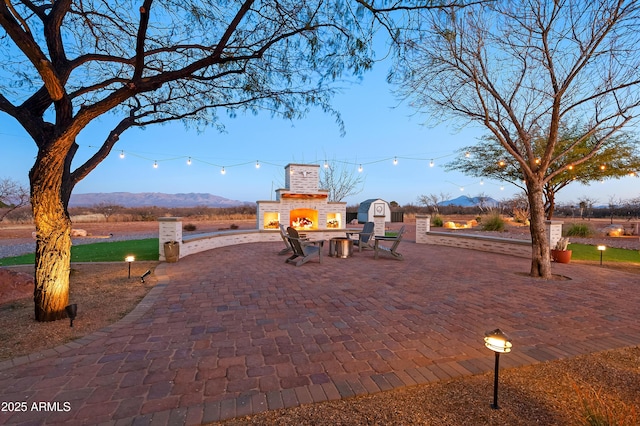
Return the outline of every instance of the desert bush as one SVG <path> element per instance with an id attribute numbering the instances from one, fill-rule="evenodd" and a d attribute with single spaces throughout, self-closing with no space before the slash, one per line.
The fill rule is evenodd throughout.
<path id="1" fill-rule="evenodd" d="M 515 222 L 519 223 L 528 224 L 529 220 L 529 210 L 524 208 L 514 207 L 512 212 L 513 216 Z"/>
<path id="2" fill-rule="evenodd" d="M 574 223 L 566 230 L 565 234 L 568 236 L 587 238 L 593 236 L 593 230 L 590 225 L 582 223 Z"/>
<path id="3" fill-rule="evenodd" d="M 482 230 L 487 231 L 503 231 L 505 228 L 505 222 L 503 218 L 497 213 L 493 213 L 484 217 L 481 222 L 480 221 Z"/>
<path id="4" fill-rule="evenodd" d="M 444 223 L 444 222 L 441 216 L 437 215 L 434 215 L 431 219 L 431 226 L 434 227 L 442 227 Z"/>
<path id="5" fill-rule="evenodd" d="M 196 225 L 195 225 L 191 223 L 188 223 L 184 225 L 183 228 L 184 231 L 195 231 L 197 229 Z"/>

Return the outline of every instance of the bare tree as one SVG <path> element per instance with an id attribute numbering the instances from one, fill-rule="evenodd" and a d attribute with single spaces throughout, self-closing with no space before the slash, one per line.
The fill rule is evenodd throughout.
<path id="1" fill-rule="evenodd" d="M 15 210 L 28 204 L 29 200 L 29 192 L 27 187 L 14 180 L 8 178 L 0 180 L 0 222 L 10 213 Z"/>
<path id="2" fill-rule="evenodd" d="M 458 120 L 462 123 L 475 122 L 484 126 L 517 164 L 524 179 L 531 212 L 530 226 L 532 241 L 531 275 L 548 279 L 552 277 L 549 244 L 545 229 L 544 186 L 558 175 L 587 162 L 600 152 L 605 142 L 623 129 L 632 125 L 638 114 L 640 103 L 640 56 L 636 53 L 640 40 L 640 3 L 631 0 L 557 1 L 519 1 L 513 0 L 473 6 L 461 12 L 455 11 L 424 13 L 425 30 L 406 42 L 404 60 L 393 75 L 401 84 L 400 93 L 411 100 L 415 108 L 429 112 L 437 120 Z M 557 150 L 562 122 L 574 122 L 579 119 L 586 124 L 565 149 Z M 562 163 L 561 158 L 578 151 L 580 155 L 556 169 L 550 165 Z M 533 141 L 541 136 L 544 142 L 538 151 Z M 597 139 L 595 144 L 586 144 L 592 137 Z"/>
<path id="3" fill-rule="evenodd" d="M 329 191 L 328 197 L 328 201 L 337 202 L 341 201 L 345 198 L 351 196 L 356 195 L 362 191 L 364 187 L 364 178 L 361 173 L 357 172 L 352 165 L 335 161 L 325 162 L 320 174 L 320 187 Z"/>
<path id="4" fill-rule="evenodd" d="M 418 195 L 417 200 L 418 204 L 426 206 L 430 208 L 434 214 L 439 214 L 439 205 L 443 202 L 448 200 L 452 197 L 450 193 L 444 193 L 442 192 L 439 194 L 432 193 L 427 195 Z"/>
<path id="5" fill-rule="evenodd" d="M 409 24 L 420 23 L 409 14 L 413 11 L 465 3 L 399 0 L 390 6 L 384 0 L 283 0 L 275 1 L 233 0 L 222 2 L 190 0 L 166 2 L 118 0 L 7 1 L 0 3 L 0 68 L 4 72 L 0 81 L 0 111 L 14 118 L 35 142 L 38 152 L 29 176 L 31 201 L 37 236 L 35 260 L 35 319 L 41 322 L 66 317 L 64 307 L 68 304 L 71 227 L 68 204 L 73 188 L 108 156 L 123 132 L 131 128 L 179 120 L 199 128 L 206 126 L 222 127 L 218 114 L 263 110 L 286 119 L 300 119 L 314 106 L 334 115 L 340 124 L 340 115 L 331 108 L 330 99 L 337 89 L 335 82 L 345 75 L 361 74 L 372 66 L 374 59 L 372 44 L 374 32 L 379 25 L 395 26 L 394 21 Z M 74 157 L 79 148 L 79 137 L 86 126 L 109 113 L 103 120 L 113 126 L 89 158 L 75 168 Z"/>

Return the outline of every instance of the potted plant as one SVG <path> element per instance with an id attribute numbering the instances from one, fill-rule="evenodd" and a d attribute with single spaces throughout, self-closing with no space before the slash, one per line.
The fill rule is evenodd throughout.
<path id="1" fill-rule="evenodd" d="M 560 263 L 569 263 L 571 259 L 572 251 L 567 249 L 569 243 L 569 239 L 565 237 L 561 237 L 557 242 L 555 248 L 551 250 L 551 256 L 554 261 Z"/>

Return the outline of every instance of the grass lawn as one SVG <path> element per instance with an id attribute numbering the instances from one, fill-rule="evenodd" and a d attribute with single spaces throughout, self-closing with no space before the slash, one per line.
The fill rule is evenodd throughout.
<path id="1" fill-rule="evenodd" d="M 131 255 L 135 256 L 136 261 L 157 261 L 159 257 L 159 241 L 156 237 L 151 239 L 133 240 L 110 242 L 102 242 L 90 244 L 76 245 L 71 247 L 71 262 L 106 262 L 123 261 L 126 256 Z M 31 264 L 35 263 L 35 255 L 32 253 L 19 256 L 0 259 L 0 265 L 5 266 Z"/>
<path id="2" fill-rule="evenodd" d="M 610 262 L 621 262 L 640 263 L 640 253 L 636 250 L 632 250 L 607 247 L 603 254 L 603 261 Z M 568 249 L 572 250 L 572 259 L 590 261 L 600 261 L 600 251 L 597 250 L 596 246 L 590 245 L 570 243 Z"/>

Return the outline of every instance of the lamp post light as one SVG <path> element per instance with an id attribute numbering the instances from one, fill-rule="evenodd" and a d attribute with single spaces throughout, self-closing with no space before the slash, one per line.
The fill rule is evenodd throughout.
<path id="1" fill-rule="evenodd" d="M 498 383 L 499 361 L 499 357 L 501 353 L 507 353 L 511 351 L 512 344 L 510 339 L 499 329 L 494 329 L 496 330 L 486 332 L 484 338 L 485 346 L 495 352 L 494 390 L 493 404 L 492 402 L 491 407 L 493 409 L 499 409 L 498 402 Z"/>
<path id="2" fill-rule="evenodd" d="M 131 264 L 135 261 L 135 257 L 131 255 L 125 257 L 125 260 L 128 264 L 128 279 L 132 278 L 131 277 Z"/>
<path id="3" fill-rule="evenodd" d="M 600 266 L 604 265 L 603 264 L 603 253 L 606 249 L 606 246 L 604 245 L 599 245 L 598 244 L 597 249 L 600 253 Z"/>

